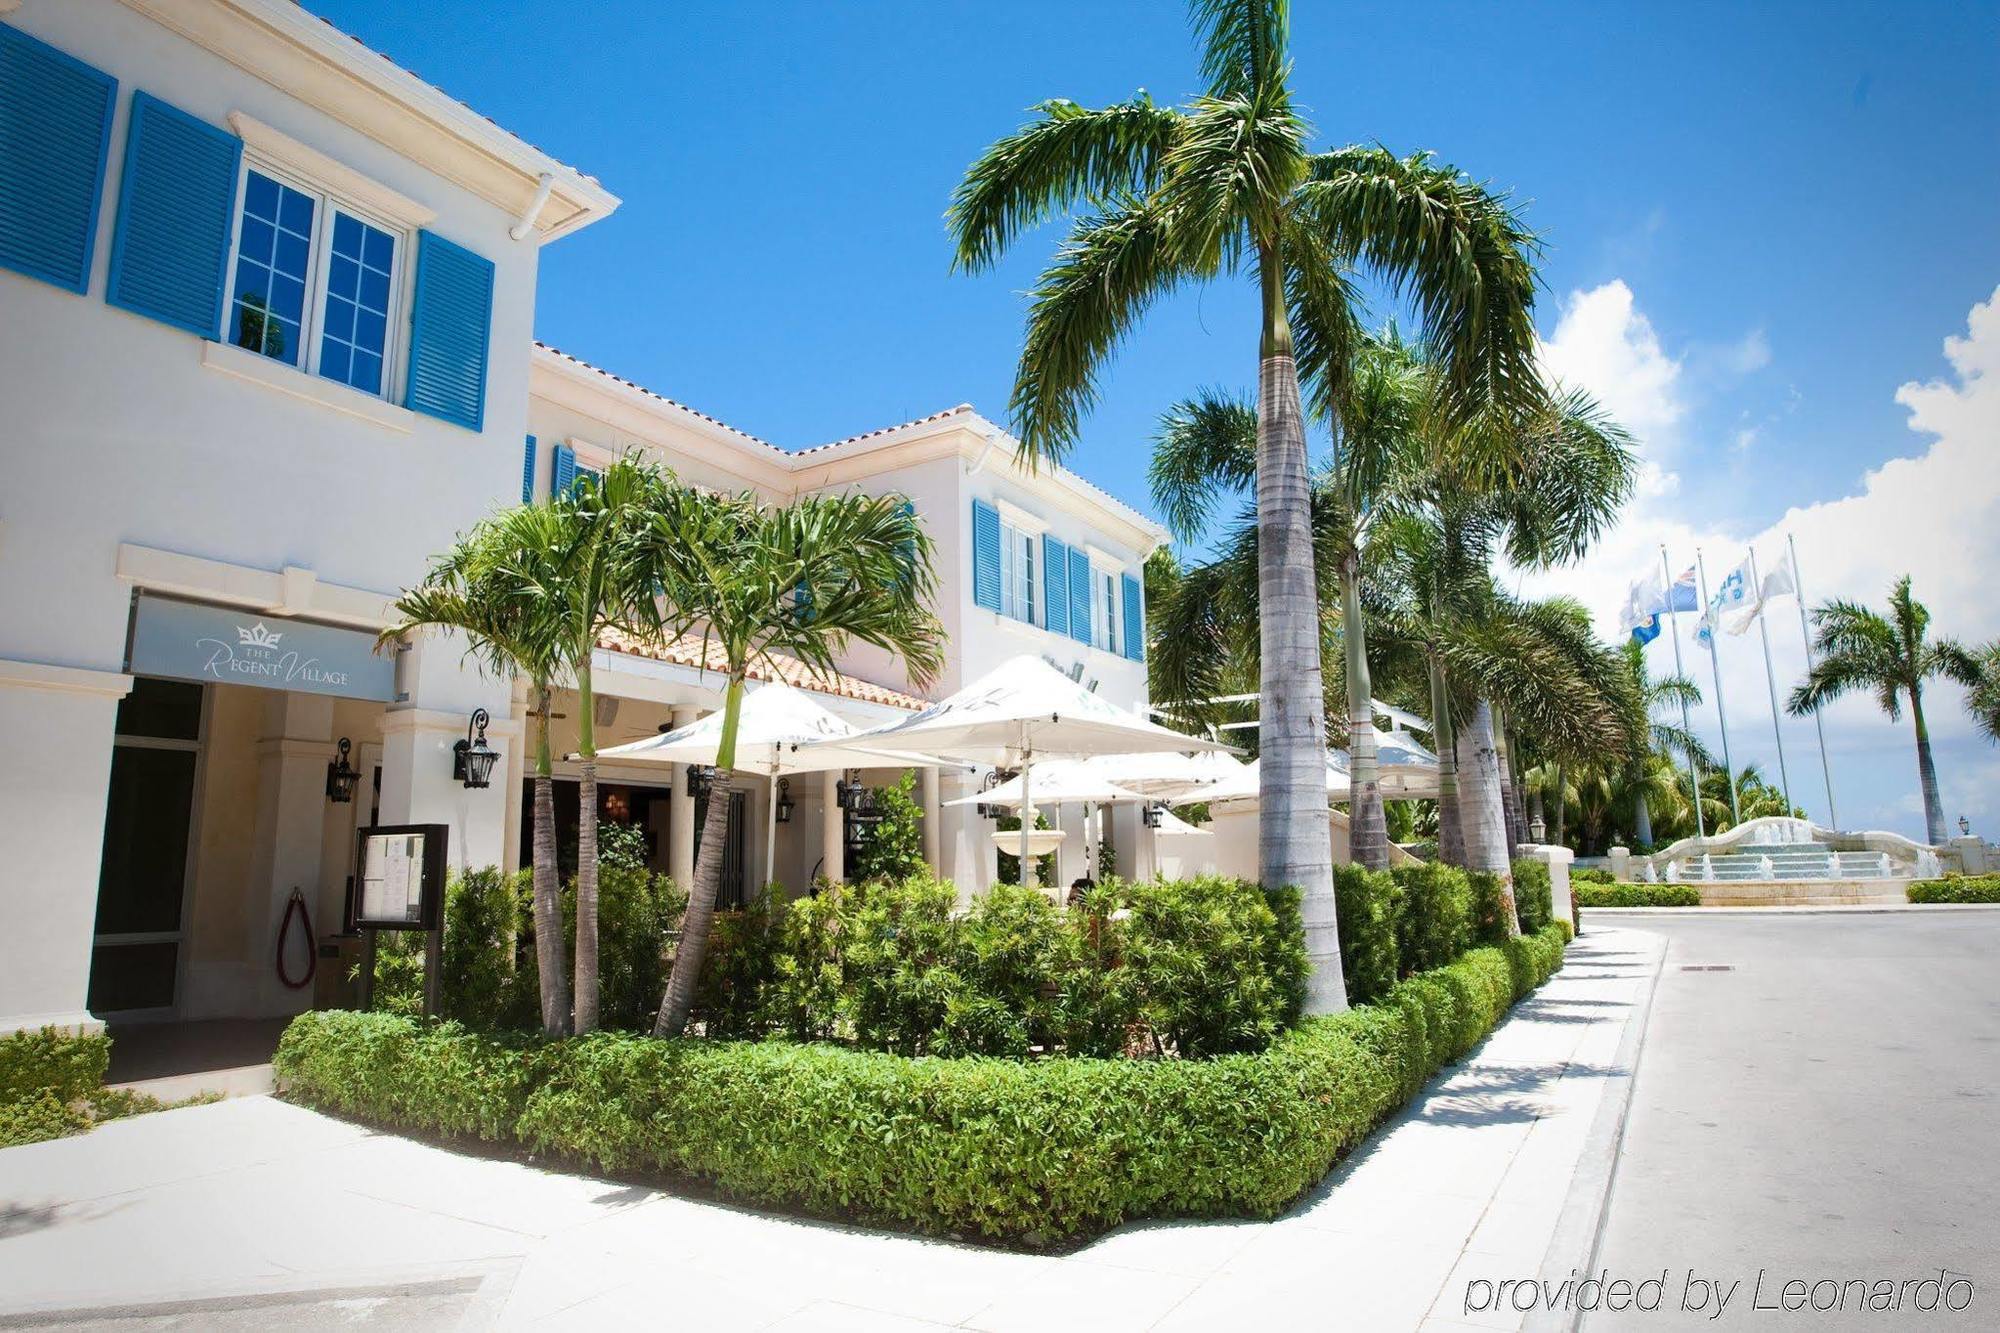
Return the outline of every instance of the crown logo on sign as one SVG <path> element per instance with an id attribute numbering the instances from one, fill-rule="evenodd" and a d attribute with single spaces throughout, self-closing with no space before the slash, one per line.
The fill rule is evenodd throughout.
<path id="1" fill-rule="evenodd" d="M 238 626 L 239 644 L 264 648 L 275 647 L 282 638 L 282 633 L 272 633 L 261 621 L 253 627 L 248 629 Z"/>

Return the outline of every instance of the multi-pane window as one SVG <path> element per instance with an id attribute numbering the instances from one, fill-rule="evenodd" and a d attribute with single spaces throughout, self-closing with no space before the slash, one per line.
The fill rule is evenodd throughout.
<path id="1" fill-rule="evenodd" d="M 247 172 L 235 275 L 230 338 L 235 344 L 292 365 L 300 365 L 305 341 L 302 337 L 317 200 L 254 169 Z"/>
<path id="2" fill-rule="evenodd" d="M 395 242 L 391 234 L 337 209 L 334 214 L 319 373 L 375 395 L 381 392 L 386 349 Z"/>
<path id="3" fill-rule="evenodd" d="M 1003 520 L 1001 528 L 1001 609 L 1004 614 L 1029 624 L 1036 623 L 1036 591 L 1035 534 Z"/>
<path id="4" fill-rule="evenodd" d="M 385 390 L 395 352 L 401 242 L 398 233 L 371 222 L 341 202 L 253 164 L 245 167 L 231 296 L 230 341 L 250 350 L 380 397 Z"/>
<path id="5" fill-rule="evenodd" d="M 1093 641 L 1098 648 L 1114 653 L 1118 651 L 1118 621 L 1117 574 L 1093 569 Z"/>

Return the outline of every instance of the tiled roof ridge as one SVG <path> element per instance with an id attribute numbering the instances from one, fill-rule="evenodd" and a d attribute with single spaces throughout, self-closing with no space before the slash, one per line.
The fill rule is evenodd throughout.
<path id="1" fill-rule="evenodd" d="M 766 682 L 781 681 L 797 688 L 848 699 L 914 711 L 927 707 L 930 701 L 895 689 L 840 672 L 827 679 L 801 660 L 788 655 L 772 653 L 769 661 L 753 661 L 746 673 L 750 679 Z M 613 629 L 599 635 L 598 644 L 601 648 L 706 671 L 723 671 L 719 646 L 697 634 L 685 634 L 658 647 Z"/>

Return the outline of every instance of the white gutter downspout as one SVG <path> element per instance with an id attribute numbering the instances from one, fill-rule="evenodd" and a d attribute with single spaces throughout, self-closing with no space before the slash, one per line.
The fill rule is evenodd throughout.
<path id="1" fill-rule="evenodd" d="M 527 239 L 535 222 L 551 194 L 554 183 L 553 173 L 540 173 L 536 192 L 517 222 L 510 230 L 509 236 L 517 242 Z"/>

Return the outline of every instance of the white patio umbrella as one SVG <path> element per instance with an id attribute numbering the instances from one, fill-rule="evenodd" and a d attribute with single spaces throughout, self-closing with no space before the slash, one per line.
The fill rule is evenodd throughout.
<path id="1" fill-rule="evenodd" d="M 853 742 L 876 750 L 904 753 L 922 751 L 964 762 L 1021 769 L 1026 791 L 1020 829 L 1020 855 L 1025 878 L 1032 863 L 1029 836 L 1034 824 L 1033 766 L 1037 755 L 1051 759 L 1081 759 L 1101 754 L 1182 753 L 1228 750 L 1222 743 L 1169 730 L 1097 696 L 1034 655 L 1013 657 L 966 687 L 910 717 L 861 734 Z"/>
<path id="2" fill-rule="evenodd" d="M 1158 822 L 1154 829 L 1157 836 L 1189 836 L 1212 837 L 1214 831 L 1190 823 L 1176 815 L 1170 809 L 1162 808 L 1157 812 Z"/>
<path id="3" fill-rule="evenodd" d="M 1219 782 L 1172 798 L 1174 804 L 1189 804 L 1205 802 L 1224 802 L 1257 798 L 1260 794 L 1260 760 L 1254 760 L 1241 766 L 1240 770 Z M 1350 783 L 1339 751 L 1330 752 L 1327 767 L 1327 794 L 1330 801 L 1346 800 L 1350 793 Z"/>
<path id="4" fill-rule="evenodd" d="M 1036 766 L 1032 772 L 1032 793 L 1020 774 L 990 790 L 943 803 L 949 806 L 988 804 L 1017 807 L 1025 803 L 1125 803 L 1145 800 L 1145 795 L 1112 783 L 1097 775 L 1086 762 L 1071 760 L 1052 760 Z"/>
<path id="5" fill-rule="evenodd" d="M 1210 751 L 1191 755 L 1172 753 L 1133 753 L 1098 756 L 1087 761 L 1087 768 L 1116 785 L 1144 796 L 1166 799 L 1198 799 L 1197 791 L 1229 778 L 1244 766 L 1241 760 L 1224 751 Z"/>
<path id="6" fill-rule="evenodd" d="M 860 731 L 819 704 L 804 692 L 780 681 L 747 691 L 739 711 L 735 771 L 759 774 L 769 779 L 772 791 L 766 810 L 765 883 L 769 884 L 774 866 L 777 779 L 796 773 L 904 765 L 962 767 L 931 756 L 912 752 L 888 753 L 851 743 Z M 714 765 L 720 750 L 723 716 L 719 709 L 679 729 L 599 751 L 599 760 L 671 764 Z"/>
<path id="7" fill-rule="evenodd" d="M 1429 798 L 1440 794 L 1439 758 L 1407 731 L 1400 729 L 1384 733 L 1378 730 L 1376 735 L 1378 774 L 1385 795 L 1397 798 Z"/>

